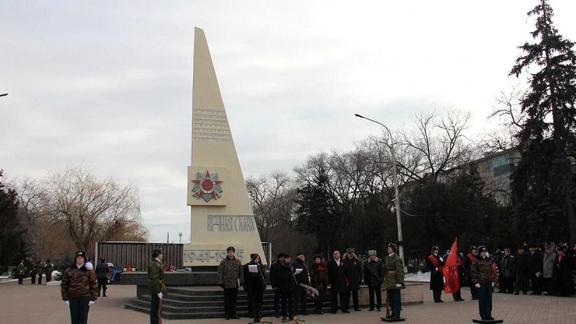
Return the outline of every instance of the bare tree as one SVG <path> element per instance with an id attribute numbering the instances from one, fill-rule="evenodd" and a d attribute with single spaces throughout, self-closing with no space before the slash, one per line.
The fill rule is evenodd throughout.
<path id="1" fill-rule="evenodd" d="M 113 239 L 121 234 L 132 232 L 128 237 L 136 235 L 143 239 L 146 233 L 140 224 L 140 212 L 138 196 L 135 188 L 131 186 L 122 186 L 111 179 L 101 180 L 80 169 L 69 169 L 61 174 L 53 174 L 44 185 L 44 196 L 41 213 L 47 216 L 53 224 L 63 224 L 69 236 L 78 249 L 91 250 L 96 241 Z"/>
<path id="2" fill-rule="evenodd" d="M 276 172 L 267 177 L 253 178 L 249 178 L 246 183 L 253 208 L 257 225 L 264 241 L 269 241 L 273 229 L 282 224 L 290 222 L 294 205 L 294 190 L 290 179 L 285 173 Z"/>
<path id="3" fill-rule="evenodd" d="M 464 132 L 466 130 L 469 119 L 469 114 L 449 113 L 446 117 L 440 118 L 433 114 L 419 115 L 416 118 L 416 131 L 415 135 L 411 136 L 406 133 L 403 134 L 403 142 L 401 146 L 401 150 L 398 152 L 400 171 L 403 175 L 413 180 L 418 180 L 428 177 L 435 179 L 443 172 L 456 167 L 464 163 L 469 161 L 472 155 L 472 151 Z"/>
<path id="4" fill-rule="evenodd" d="M 505 150 L 517 146 L 519 142 L 516 135 L 520 132 L 527 116 L 521 111 L 521 99 L 525 93 L 514 86 L 509 92 L 501 91 L 499 95 L 496 99 L 496 103 L 493 112 L 489 115 L 488 119 L 497 119 L 502 127 L 494 132 L 487 134 L 481 145 L 481 150 L 492 152 Z"/>

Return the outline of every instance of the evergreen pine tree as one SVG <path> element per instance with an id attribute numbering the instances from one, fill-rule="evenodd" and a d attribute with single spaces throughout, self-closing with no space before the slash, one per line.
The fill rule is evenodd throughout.
<path id="1" fill-rule="evenodd" d="M 25 253 L 24 246 L 24 237 L 25 231 L 20 224 L 18 220 L 18 200 L 16 191 L 13 189 L 6 188 L 2 180 L 2 170 L 0 170 L 0 267 L 3 271 L 8 266 L 17 264 L 20 258 L 23 258 Z"/>
<path id="2" fill-rule="evenodd" d="M 576 222 L 573 203 L 575 178 L 571 170 L 571 163 L 574 159 L 574 132 L 576 128 L 576 56 L 573 50 L 574 43 L 562 37 L 552 23 L 553 11 L 547 0 L 539 0 L 538 5 L 527 14 L 536 17 L 536 29 L 531 33 L 534 40 L 533 44 L 528 42 L 521 46 L 523 53 L 516 61 L 511 73 L 517 77 L 524 72 L 528 73 L 529 89 L 522 101 L 522 110 L 528 116 L 518 136 L 520 141 L 521 160 L 512 177 L 513 202 L 518 226 L 524 229 L 531 239 L 556 240 L 576 239 Z"/>

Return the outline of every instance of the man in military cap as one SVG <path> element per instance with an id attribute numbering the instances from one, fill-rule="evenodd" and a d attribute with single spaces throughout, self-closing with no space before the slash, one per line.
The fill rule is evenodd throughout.
<path id="1" fill-rule="evenodd" d="M 388 304 L 391 310 L 390 314 L 387 311 L 387 318 L 394 321 L 400 320 L 401 302 L 401 294 L 400 290 L 404 287 L 404 267 L 402 259 L 397 254 L 397 246 L 393 243 L 389 243 L 387 247 L 387 255 L 384 259 L 384 280 L 383 285 L 387 293 Z"/>
<path id="2" fill-rule="evenodd" d="M 89 306 L 94 305 L 97 298 L 97 283 L 96 276 L 94 272 L 86 268 L 86 256 L 84 251 L 77 251 L 75 257 L 75 263 L 69 267 L 64 273 L 61 285 L 61 293 L 63 301 L 70 307 L 71 324 L 87 324 L 88 318 Z"/>
<path id="3" fill-rule="evenodd" d="M 479 313 L 482 320 L 495 320 L 492 316 L 492 294 L 494 283 L 497 281 L 496 268 L 493 261 L 489 257 L 487 248 L 483 246 L 478 248 L 479 256 L 477 260 L 471 264 L 471 281 L 478 290 L 479 296 Z"/>
<path id="4" fill-rule="evenodd" d="M 444 288 L 444 279 L 442 271 L 445 261 L 439 254 L 439 246 L 432 246 L 431 253 L 426 260 L 427 267 L 430 272 L 430 288 L 433 292 L 433 298 L 435 303 L 442 303 L 441 295 Z"/>
<path id="5" fill-rule="evenodd" d="M 352 297 L 353 305 L 355 311 L 360 311 L 359 304 L 359 287 L 362 280 L 362 265 L 360 261 L 355 252 L 355 248 L 348 248 L 344 257 L 345 276 L 348 284 L 347 286 L 346 299 L 346 309 L 350 308 L 349 307 L 350 297 Z"/>
<path id="6" fill-rule="evenodd" d="M 164 268 L 162 263 L 163 257 L 161 250 L 157 249 L 152 252 L 152 259 L 148 267 L 148 282 L 151 295 L 150 314 L 150 324 L 161 324 L 162 300 L 166 292 L 166 287 L 164 283 Z"/>

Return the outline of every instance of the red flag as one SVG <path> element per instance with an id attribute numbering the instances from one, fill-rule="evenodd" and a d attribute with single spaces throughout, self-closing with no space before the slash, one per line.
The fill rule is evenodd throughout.
<path id="1" fill-rule="evenodd" d="M 451 248 L 450 253 L 446 261 L 442 270 L 444 277 L 444 289 L 445 293 L 453 293 L 459 290 L 460 286 L 458 268 L 459 261 L 458 254 L 458 242 L 457 238 L 456 238 Z"/>

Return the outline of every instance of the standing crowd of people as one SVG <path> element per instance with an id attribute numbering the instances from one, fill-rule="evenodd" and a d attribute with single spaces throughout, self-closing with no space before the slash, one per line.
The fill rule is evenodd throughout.
<path id="1" fill-rule="evenodd" d="M 19 284 L 22 285 L 25 278 L 30 277 L 31 281 L 31 284 L 36 284 L 41 285 L 44 276 L 46 283 L 50 282 L 52 279 L 52 273 L 55 269 L 54 264 L 48 258 L 46 261 L 38 260 L 40 261 L 33 262 L 28 265 L 22 260 L 15 269 L 15 273 L 14 274 L 17 279 Z"/>
<path id="2" fill-rule="evenodd" d="M 539 246 L 535 244 L 530 245 L 525 242 L 517 248 L 515 252 L 509 247 L 496 250 L 494 254 L 490 254 L 485 246 L 471 246 L 466 255 L 458 252 L 457 259 L 457 269 L 459 281 L 459 287 L 466 286 L 470 287 L 471 299 L 479 301 L 479 312 L 482 320 L 492 320 L 492 294 L 494 288 L 498 288 L 498 293 L 515 294 L 515 295 L 531 293 L 532 295 L 571 296 L 575 294 L 576 270 L 576 243 L 570 249 L 567 243 L 558 245 L 552 242 Z M 426 267 L 430 274 L 430 289 L 435 303 L 442 303 L 442 293 L 445 288 L 445 276 L 443 268 L 450 253 L 450 249 L 441 255 L 439 246 L 433 246 L 430 254 L 426 259 Z M 455 302 L 464 300 L 459 290 L 451 292 Z"/>
<path id="3" fill-rule="evenodd" d="M 379 258 L 375 250 L 368 251 L 369 258 L 365 261 L 360 260 L 353 248 L 348 248 L 343 256 L 338 250 L 332 252 L 332 259 L 328 261 L 321 255 L 314 256 L 312 264 L 308 264 L 304 255 L 298 255 L 294 258 L 285 253 L 279 253 L 275 262 L 270 266 L 269 279 L 274 292 L 274 306 L 275 316 L 284 320 L 292 320 L 299 315 L 305 315 L 309 312 L 308 302 L 313 300 L 314 310 L 317 314 L 323 314 L 323 304 L 329 300 L 331 313 L 356 311 L 360 311 L 359 298 L 360 284 L 364 283 L 369 287 L 370 303 L 369 311 L 380 311 L 383 305 L 381 291 L 385 289 L 390 307 L 390 312 L 385 316 L 392 319 L 400 319 L 401 299 L 400 289 L 404 288 L 404 266 L 402 260 L 397 254 L 397 245 L 389 243 L 385 257 Z M 249 317 L 253 318 L 256 323 L 262 320 L 262 302 L 266 284 L 266 270 L 258 254 L 251 254 L 249 262 L 243 265 L 236 256 L 234 247 L 228 247 L 226 258 L 220 262 L 218 273 L 218 283 L 224 290 L 224 310 L 226 320 L 239 318 L 236 309 L 238 289 L 243 286 L 248 296 Z"/>

